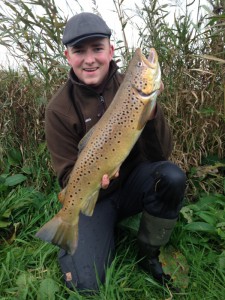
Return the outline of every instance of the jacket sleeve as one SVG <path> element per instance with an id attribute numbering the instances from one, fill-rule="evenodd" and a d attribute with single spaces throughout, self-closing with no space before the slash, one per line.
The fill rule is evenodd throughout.
<path id="1" fill-rule="evenodd" d="M 60 113 L 47 108 L 45 115 L 45 131 L 47 144 L 51 157 L 53 168 L 56 173 L 61 187 L 65 187 L 67 183 L 70 174 L 77 158 L 78 154 L 78 145 L 80 138 L 76 132 L 76 125 L 73 124 L 72 120 L 66 116 Z"/>
<path id="2" fill-rule="evenodd" d="M 171 131 L 167 122 L 165 119 L 163 112 L 159 104 L 157 104 L 156 114 L 155 118 L 149 121 L 146 125 L 141 135 L 140 142 L 139 146 L 141 147 L 142 156 L 146 159 L 152 161 L 167 160 L 172 152 L 173 145 L 172 140 L 172 136 Z"/>

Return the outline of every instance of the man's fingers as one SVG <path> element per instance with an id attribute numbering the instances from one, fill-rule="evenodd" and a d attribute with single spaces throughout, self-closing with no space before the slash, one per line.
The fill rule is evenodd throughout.
<path id="1" fill-rule="evenodd" d="M 108 176 L 106 173 L 104 176 L 103 174 L 101 185 L 102 189 L 106 189 L 109 185 L 110 181 Z"/>
<path id="2" fill-rule="evenodd" d="M 110 183 L 110 180 L 108 175 L 106 173 L 105 176 L 104 174 L 102 178 L 101 185 L 102 189 L 107 189 Z M 118 171 L 114 174 L 113 178 L 117 178 L 119 175 L 119 171 Z"/>
<path id="3" fill-rule="evenodd" d="M 164 84 L 161 80 L 159 92 L 158 96 L 159 95 L 164 91 Z"/>
<path id="4" fill-rule="evenodd" d="M 117 171 L 114 176 L 114 178 L 120 177 L 119 176 L 119 171 Z"/>

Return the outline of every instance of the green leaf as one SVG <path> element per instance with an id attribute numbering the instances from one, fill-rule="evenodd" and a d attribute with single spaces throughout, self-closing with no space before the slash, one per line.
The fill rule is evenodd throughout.
<path id="1" fill-rule="evenodd" d="M 188 205 L 188 207 L 196 212 L 197 211 L 207 211 L 211 209 L 209 208 L 213 206 L 217 203 L 218 199 L 218 196 L 216 195 L 205 195 L 200 198 L 199 201 L 194 204 L 192 204 Z"/>
<path id="2" fill-rule="evenodd" d="M 218 229 L 217 227 L 217 231 L 218 237 L 219 235 L 221 239 L 225 240 L 225 230 L 224 229 L 219 227 Z"/>
<path id="3" fill-rule="evenodd" d="M 7 186 L 13 186 L 17 185 L 21 183 L 27 179 L 27 177 L 22 174 L 16 174 L 11 176 L 7 178 L 6 177 L 5 184 Z"/>
<path id="4" fill-rule="evenodd" d="M 5 178 L 2 176 L 0 176 L 0 184 L 3 184 L 5 182 Z"/>
<path id="5" fill-rule="evenodd" d="M 7 190 L 7 186 L 0 184 L 0 192 L 3 192 Z"/>
<path id="6" fill-rule="evenodd" d="M 174 285 L 182 289 L 186 289 L 188 287 L 189 281 L 189 275 L 188 277 L 189 270 L 189 266 L 187 261 L 185 257 L 179 250 L 172 247 L 173 246 L 169 246 L 167 247 L 162 247 L 160 253 L 159 259 L 162 264 L 164 272 L 172 277 Z"/>
<path id="7" fill-rule="evenodd" d="M 217 228 L 221 228 L 225 230 L 225 222 L 221 222 L 216 225 Z"/>
<path id="8" fill-rule="evenodd" d="M 27 299 L 28 291 L 29 284 L 31 283 L 31 279 L 30 274 L 26 273 L 23 273 L 19 275 L 16 281 L 17 286 L 18 288 L 17 295 L 18 299 L 25 300 Z"/>
<path id="9" fill-rule="evenodd" d="M 218 259 L 217 266 L 219 270 L 224 271 L 225 269 L 225 250 L 223 251 L 222 252 L 219 256 Z"/>
<path id="10" fill-rule="evenodd" d="M 0 228 L 4 228 L 8 227 L 11 223 L 12 222 L 2 221 L 0 219 Z"/>
<path id="11" fill-rule="evenodd" d="M 204 211 L 202 212 L 196 212 L 197 217 L 198 216 L 207 223 L 213 225 L 211 226 L 215 226 L 217 222 L 217 218 L 214 214 L 209 212 L 204 212 Z"/>
<path id="12" fill-rule="evenodd" d="M 11 209 L 6 209 L 8 210 L 5 210 L 3 214 L 0 216 L 4 218 L 9 218 L 11 214 Z"/>
<path id="13" fill-rule="evenodd" d="M 43 154 L 46 149 L 46 143 L 44 142 L 42 143 L 40 143 L 37 150 L 38 155 L 39 155 Z"/>
<path id="14" fill-rule="evenodd" d="M 31 175 L 32 173 L 32 168 L 28 166 L 24 166 L 21 170 L 22 170 L 22 172 L 28 175 Z"/>
<path id="15" fill-rule="evenodd" d="M 37 300 L 54 300 L 55 298 L 55 294 L 59 289 L 59 288 L 57 284 L 54 280 L 50 278 L 46 278 L 41 282 L 40 287 L 38 291 Z"/>
<path id="16" fill-rule="evenodd" d="M 199 113 L 205 116 L 210 116 L 214 114 L 216 112 L 215 109 L 208 107 L 210 108 L 201 108 L 203 109 L 199 110 Z"/>
<path id="17" fill-rule="evenodd" d="M 15 166 L 21 163 L 22 159 L 22 155 L 20 150 L 16 149 L 11 149 L 10 151 L 9 149 L 8 155 L 7 153 L 8 159 L 9 164 Z"/>
<path id="18" fill-rule="evenodd" d="M 203 232 L 216 233 L 216 231 L 215 227 L 207 223 L 203 222 L 195 222 L 188 224 L 185 226 L 184 225 L 184 229 L 195 232 Z"/>

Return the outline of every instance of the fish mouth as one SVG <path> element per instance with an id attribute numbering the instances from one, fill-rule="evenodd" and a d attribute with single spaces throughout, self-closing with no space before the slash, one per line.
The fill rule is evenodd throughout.
<path id="1" fill-rule="evenodd" d="M 157 68 L 158 62 L 158 56 L 156 50 L 154 48 L 150 48 L 149 55 L 147 59 L 142 53 L 141 56 L 142 60 L 146 65 L 148 67 L 153 68 Z"/>
<path id="2" fill-rule="evenodd" d="M 143 67 L 148 69 L 151 69 L 151 71 L 149 70 L 149 74 L 153 73 L 152 74 L 147 76 L 153 76 L 152 80 L 151 79 L 149 83 L 150 87 L 145 87 L 140 82 L 140 86 L 133 84 L 132 87 L 139 96 L 144 100 L 148 100 L 148 99 L 153 97 L 153 98 L 159 94 L 160 88 L 161 76 L 161 72 L 158 60 L 158 56 L 156 51 L 154 48 L 150 48 L 148 58 L 146 58 L 144 54 L 143 55 L 140 48 L 138 49 L 139 53 L 139 61 L 138 66 Z M 153 82 L 155 83 L 151 82 L 151 81 L 155 81 Z"/>
<path id="3" fill-rule="evenodd" d="M 153 91 L 149 94 L 144 93 L 140 90 L 135 88 L 136 92 L 144 99 L 147 99 L 152 96 L 155 96 L 156 93 L 159 93 L 159 89 Z"/>

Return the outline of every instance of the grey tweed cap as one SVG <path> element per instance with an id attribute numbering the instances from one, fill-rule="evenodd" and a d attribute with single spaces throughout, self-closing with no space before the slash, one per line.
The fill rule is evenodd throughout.
<path id="1" fill-rule="evenodd" d="M 86 39 L 94 37 L 106 37 L 110 38 L 111 34 L 111 30 L 110 29 L 102 18 L 92 13 L 86 12 L 82 12 L 70 18 L 67 23 L 64 30 L 62 41 L 64 45 L 69 46 L 73 46 L 77 44 Z"/>

